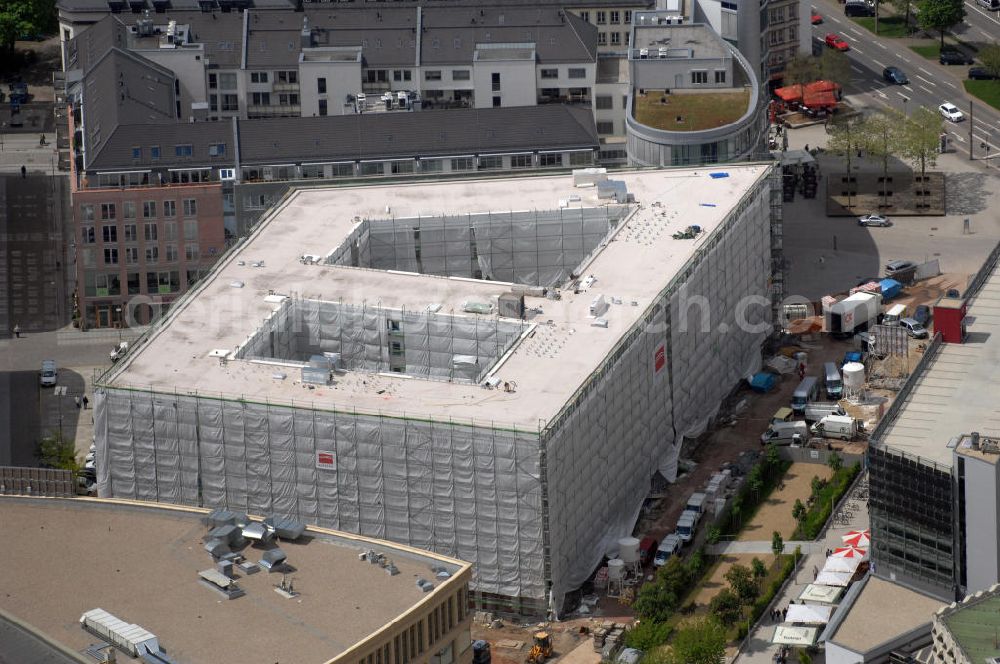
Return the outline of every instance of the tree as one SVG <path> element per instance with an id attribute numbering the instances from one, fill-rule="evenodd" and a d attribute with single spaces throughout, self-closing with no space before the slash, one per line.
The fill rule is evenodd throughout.
<path id="1" fill-rule="evenodd" d="M 833 471 L 835 473 L 839 472 L 843 467 L 843 461 L 841 457 L 834 451 L 827 460 L 827 464 Z"/>
<path id="2" fill-rule="evenodd" d="M 759 587 L 767 575 L 767 567 L 758 557 L 754 557 L 751 562 L 751 568 L 753 577 L 758 586 Z"/>
<path id="3" fill-rule="evenodd" d="M 767 446 L 764 458 L 764 462 L 767 467 L 767 476 L 769 480 L 772 479 L 772 474 L 775 470 L 780 469 L 781 461 L 777 445 L 771 441 Z"/>
<path id="4" fill-rule="evenodd" d="M 849 181 L 847 206 L 851 207 L 851 193 L 853 189 L 853 183 L 852 164 L 854 156 L 862 147 L 862 127 L 863 121 L 856 117 L 835 120 L 830 126 L 830 137 L 828 141 L 827 149 L 833 154 L 845 157 L 848 177 Z"/>
<path id="5" fill-rule="evenodd" d="M 41 466 L 45 467 L 70 470 L 75 473 L 79 471 L 81 467 L 76 458 L 74 441 L 65 439 L 60 432 L 41 438 L 36 451 Z"/>
<path id="6" fill-rule="evenodd" d="M 822 479 L 817 476 L 813 476 L 811 480 L 811 486 L 812 498 L 816 498 L 825 487 L 827 483 L 826 479 Z"/>
<path id="7" fill-rule="evenodd" d="M 942 119 L 939 114 L 928 108 L 921 106 L 914 111 L 906 120 L 901 143 L 901 155 L 920 170 L 922 182 L 928 166 L 935 167 L 940 145 L 940 136 L 942 132 Z"/>
<path id="8" fill-rule="evenodd" d="M 904 24 L 908 35 L 910 32 L 910 17 L 913 4 L 913 0 L 889 0 L 898 13 L 904 14 Z"/>
<path id="9" fill-rule="evenodd" d="M 718 593 L 710 602 L 709 607 L 711 613 L 717 617 L 724 626 L 729 627 L 733 625 L 742 618 L 742 604 L 738 596 L 726 587 Z"/>
<path id="10" fill-rule="evenodd" d="M 797 56 L 786 63 L 783 78 L 784 85 L 792 85 L 810 83 L 822 78 L 820 60 L 812 56 Z"/>
<path id="11" fill-rule="evenodd" d="M 646 620 L 642 620 L 634 625 L 625 635 L 625 646 L 640 650 L 644 652 L 648 652 L 665 643 L 669 637 L 672 630 L 668 624 Z"/>
<path id="12" fill-rule="evenodd" d="M 821 78 L 834 82 L 844 88 L 850 83 L 851 75 L 850 62 L 845 53 L 831 49 L 825 49 L 819 59 Z"/>
<path id="13" fill-rule="evenodd" d="M 890 187 L 888 179 L 889 163 L 892 158 L 900 152 L 903 134 L 902 129 L 906 120 L 899 112 L 890 110 L 876 113 L 868 117 L 863 126 L 862 137 L 862 144 L 864 148 L 870 155 L 879 159 L 882 165 L 882 181 L 881 186 L 884 205 L 888 205 L 887 194 Z"/>
<path id="14" fill-rule="evenodd" d="M 940 34 L 940 44 L 943 49 L 945 33 L 952 26 L 962 23 L 965 17 L 965 8 L 963 0 L 920 0 L 918 4 L 919 12 L 917 19 L 920 27 L 926 30 L 937 30 Z"/>
<path id="15" fill-rule="evenodd" d="M 796 499 L 792 511 L 792 516 L 797 522 L 801 522 L 804 518 L 807 512 L 806 508 L 800 499 Z"/>
<path id="16" fill-rule="evenodd" d="M 749 603 L 758 595 L 759 591 L 758 587 L 754 579 L 751 569 L 743 565 L 735 564 L 725 573 L 724 577 L 729 584 L 730 588 L 743 603 Z"/>
<path id="17" fill-rule="evenodd" d="M 774 530 L 772 537 L 772 551 L 776 557 L 782 554 L 784 549 L 784 542 L 780 532 Z"/>
<path id="18" fill-rule="evenodd" d="M 996 77 L 1000 77 L 1000 45 L 995 42 L 985 46 L 979 50 L 978 55 L 983 67 L 991 74 Z"/>
<path id="19" fill-rule="evenodd" d="M 669 618 L 676 609 L 687 586 L 690 577 L 688 568 L 679 556 L 673 556 L 658 571 L 654 582 L 643 585 L 633 606 L 635 612 L 643 621 L 664 622 Z"/>
<path id="20" fill-rule="evenodd" d="M 670 661 L 674 664 L 720 664 L 725 656 L 726 636 L 725 631 L 721 624 L 712 615 L 706 617 L 691 619 L 682 624 L 674 637 Z"/>
<path id="21" fill-rule="evenodd" d="M 51 29 L 55 23 L 55 3 L 51 0 L 0 0 L 0 49 L 9 56 L 13 54 L 15 41 L 23 35 L 35 35 Z"/>

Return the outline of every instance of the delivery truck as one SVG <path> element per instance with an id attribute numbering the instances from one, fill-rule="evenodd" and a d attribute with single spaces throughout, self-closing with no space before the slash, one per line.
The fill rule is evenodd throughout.
<path id="1" fill-rule="evenodd" d="M 810 430 L 813 435 L 821 436 L 827 438 L 841 439 L 845 441 L 852 440 L 857 433 L 857 424 L 853 417 L 841 415 L 828 415 L 812 426 Z"/>
<path id="2" fill-rule="evenodd" d="M 881 310 L 881 295 L 873 293 L 858 292 L 824 309 L 824 331 L 837 336 L 845 337 L 868 329 L 876 324 Z"/>
<path id="3" fill-rule="evenodd" d="M 817 422 L 830 415 L 847 415 L 844 409 L 838 402 L 814 402 L 808 404 L 805 408 L 805 419 L 810 422 Z"/>

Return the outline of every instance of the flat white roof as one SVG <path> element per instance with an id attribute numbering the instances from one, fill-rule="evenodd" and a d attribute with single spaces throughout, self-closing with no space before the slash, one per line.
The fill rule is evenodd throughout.
<path id="1" fill-rule="evenodd" d="M 306 389 L 295 370 L 284 380 L 275 380 L 276 367 L 236 359 L 223 364 L 210 351 L 240 346 L 280 304 L 264 301 L 270 290 L 300 298 L 421 311 L 430 303 L 441 303 L 440 314 L 463 314 L 462 302 L 474 297 L 493 298 L 511 289 L 507 283 L 302 263 L 301 255 L 326 255 L 342 243 L 360 219 L 376 219 L 525 210 L 552 211 L 575 194 L 581 198 L 569 207 L 596 207 L 610 202 L 597 199 L 596 188 L 574 188 L 571 175 L 300 190 L 267 216 L 240 250 L 224 258 L 201 284 L 172 308 L 169 319 L 103 382 L 111 386 L 206 394 L 370 413 L 461 421 L 500 422 L 534 432 L 555 416 L 672 279 L 754 185 L 767 176 L 768 164 L 752 164 L 707 168 L 615 173 L 610 178 L 625 181 L 638 204 L 635 211 L 581 274 L 595 276 L 597 282 L 579 293 L 564 290 L 560 301 L 527 296 L 526 308 L 542 307 L 543 313 L 530 319 L 536 333 L 516 344 L 496 375 L 518 386 L 512 393 L 465 384 L 350 371 L 332 385 Z M 624 300 L 604 313 L 608 328 L 593 327 L 588 305 L 599 294 Z M 695 223 L 707 231 L 694 240 L 674 240 L 671 235 Z M 729 177 L 711 178 L 710 172 L 727 172 Z M 244 282 L 245 288 L 232 288 L 234 281 Z"/>
<path id="2" fill-rule="evenodd" d="M 953 449 L 947 446 L 953 438 L 976 430 L 987 436 L 1000 433 L 1000 401 L 996 397 L 995 385 L 1000 371 L 1000 271 L 995 267 L 974 299 L 970 300 L 967 316 L 968 337 L 964 344 L 943 344 L 938 354 L 921 374 L 915 377 L 915 385 L 903 404 L 896 419 L 887 430 L 880 444 L 910 453 L 946 466 L 953 465 Z"/>

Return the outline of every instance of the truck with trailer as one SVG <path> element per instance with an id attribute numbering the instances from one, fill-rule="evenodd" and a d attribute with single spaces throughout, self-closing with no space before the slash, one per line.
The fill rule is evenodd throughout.
<path id="1" fill-rule="evenodd" d="M 881 311 L 881 295 L 874 293 L 858 292 L 846 298 L 824 308 L 824 331 L 837 336 L 846 337 L 861 331 L 865 331 L 876 324 Z"/>

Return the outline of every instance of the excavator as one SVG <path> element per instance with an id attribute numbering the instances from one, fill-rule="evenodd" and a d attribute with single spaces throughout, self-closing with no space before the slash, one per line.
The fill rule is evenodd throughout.
<path id="1" fill-rule="evenodd" d="M 525 664 L 542 664 L 553 655 L 551 636 L 546 632 L 536 632 L 534 635 L 534 643 L 525 660 Z"/>

